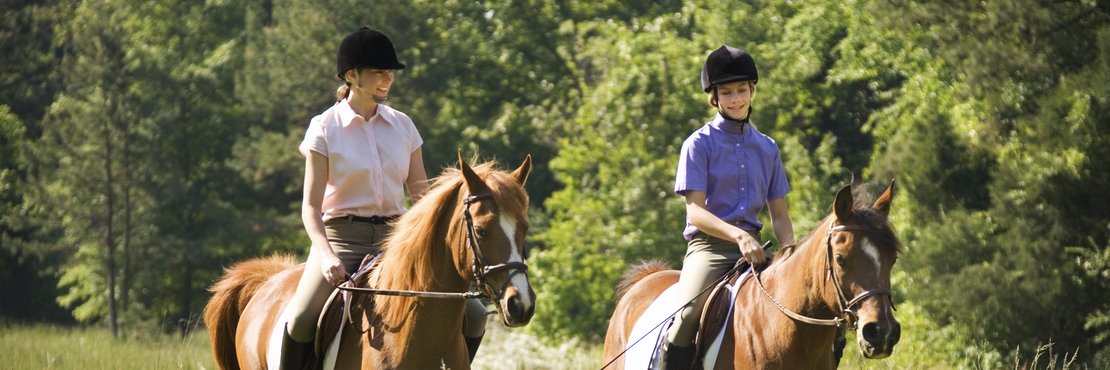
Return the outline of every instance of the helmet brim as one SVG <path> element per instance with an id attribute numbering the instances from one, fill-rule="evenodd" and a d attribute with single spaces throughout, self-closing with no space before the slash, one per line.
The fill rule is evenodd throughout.
<path id="1" fill-rule="evenodd" d="M 353 69 L 364 68 L 386 69 L 395 70 L 401 70 L 407 67 L 402 63 L 396 62 L 398 63 L 386 65 L 362 65 L 354 66 L 337 74 L 340 79 L 343 79 L 343 75 L 348 71 Z"/>
<path id="2" fill-rule="evenodd" d="M 717 79 L 711 82 L 708 87 L 704 88 L 704 92 L 708 93 L 715 87 L 721 84 L 742 81 L 758 81 L 757 77 L 749 75 L 729 75 Z"/>

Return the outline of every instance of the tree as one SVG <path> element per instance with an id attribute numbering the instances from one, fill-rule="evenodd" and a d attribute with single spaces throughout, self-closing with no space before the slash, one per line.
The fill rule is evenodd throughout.
<path id="1" fill-rule="evenodd" d="M 912 77 L 896 103 L 881 116 L 879 134 L 891 143 L 875 153 L 876 172 L 908 172 L 910 201 L 902 227 L 914 253 L 905 264 L 923 282 L 910 290 L 941 323 L 949 323 L 987 341 L 992 349 L 1003 353 L 1019 346 L 1027 352 L 1044 342 L 1055 342 L 1054 351 L 1079 352 L 1082 358 L 1092 358 L 1105 344 L 1090 343 L 1084 324 L 1106 310 L 1100 284 L 1089 279 L 1108 237 L 1105 225 L 1107 197 L 1099 190 L 1106 187 L 1105 165 L 1082 160 L 1102 155 L 1105 145 L 1104 105 L 1097 96 L 1104 96 L 1107 11 L 1104 5 L 1071 3 L 1046 4 L 1031 1 L 1013 3 L 935 3 L 895 4 L 902 16 L 883 19 L 883 26 L 892 32 L 913 25 L 905 35 L 919 47 L 937 51 L 906 71 Z M 1049 303 L 1062 300 L 1074 302 L 1074 312 Z M 1094 266 L 1076 256 L 1095 259 Z M 879 12 L 895 10 L 879 4 Z"/>

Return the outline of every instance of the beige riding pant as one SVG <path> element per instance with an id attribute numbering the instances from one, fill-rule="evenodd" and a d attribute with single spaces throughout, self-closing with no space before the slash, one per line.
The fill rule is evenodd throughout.
<path id="1" fill-rule="evenodd" d="M 679 312 L 669 330 L 667 334 L 668 343 L 684 347 L 691 345 L 697 332 L 702 309 L 708 297 L 709 293 L 698 296 L 700 292 L 718 279 L 732 268 L 743 257 L 737 242 L 729 241 L 714 237 L 699 231 L 693 237 L 688 243 L 687 251 L 685 255 L 679 280 L 677 283 L 679 294 L 676 302 L 687 302 L 697 297 L 692 304 L 688 305 Z M 759 232 L 749 233 L 759 241 Z"/>
<path id="2" fill-rule="evenodd" d="M 288 330 L 290 336 L 296 341 L 307 342 L 314 338 L 319 314 L 334 288 L 323 278 L 320 257 L 314 250 L 309 255 L 295 294 L 286 309 L 290 319 Z M 354 274 L 365 255 L 379 252 L 380 245 L 391 230 L 389 224 L 376 224 L 339 218 L 325 221 L 325 232 L 332 249 L 343 264 L 348 274 Z M 483 336 L 486 320 L 486 308 L 479 299 L 467 299 L 464 324 L 464 335 L 471 337 Z"/>

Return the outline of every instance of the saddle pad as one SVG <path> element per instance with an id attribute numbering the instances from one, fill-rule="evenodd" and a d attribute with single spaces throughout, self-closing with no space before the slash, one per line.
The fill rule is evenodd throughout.
<path id="1" fill-rule="evenodd" d="M 648 369 L 654 351 L 657 346 L 659 340 L 665 340 L 666 332 L 672 317 L 684 302 L 677 302 L 678 290 L 673 284 L 655 299 L 637 320 L 632 329 L 627 341 L 630 347 L 624 355 L 624 369 Z"/>
<path id="2" fill-rule="evenodd" d="M 678 291 L 675 285 L 668 288 L 655 299 L 637 320 L 632 329 L 628 338 L 629 348 L 624 356 L 624 369 L 648 369 L 654 352 L 660 341 L 665 339 L 672 317 L 685 302 L 678 302 Z M 737 291 L 735 287 L 741 285 L 737 283 L 734 285 L 724 284 L 718 287 L 719 295 L 719 301 L 728 302 L 721 307 L 725 309 L 723 316 L 727 319 L 718 321 L 715 328 L 716 335 L 711 336 L 711 341 L 705 342 L 700 340 L 702 350 L 698 352 L 705 354 L 702 365 L 702 369 L 712 369 L 719 351 L 725 330 L 724 325 L 728 322 L 727 318 L 731 314 Z M 743 272 L 735 281 L 743 282 L 749 273 Z M 703 335 L 706 330 L 699 330 L 699 335 Z"/>

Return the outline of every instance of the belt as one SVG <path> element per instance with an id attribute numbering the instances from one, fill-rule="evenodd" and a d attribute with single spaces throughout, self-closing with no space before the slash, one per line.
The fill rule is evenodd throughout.
<path id="1" fill-rule="evenodd" d="M 385 224 L 395 220 L 400 217 L 399 215 L 385 216 L 368 216 L 370 217 L 351 215 L 336 217 L 332 220 L 346 220 L 349 222 L 357 222 L 375 224 Z"/>

